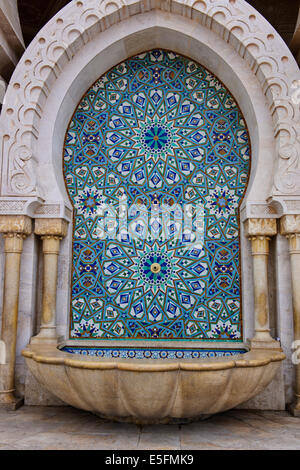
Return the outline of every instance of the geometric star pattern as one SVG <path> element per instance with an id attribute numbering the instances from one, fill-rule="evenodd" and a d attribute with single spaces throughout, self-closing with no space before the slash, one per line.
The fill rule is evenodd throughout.
<path id="1" fill-rule="evenodd" d="M 145 339 L 221 341 L 238 342 L 242 340 L 239 207 L 246 191 L 250 168 L 250 149 L 248 132 L 242 115 L 233 97 L 220 81 L 205 68 L 189 59 L 166 50 L 152 50 L 129 59 L 110 70 L 89 89 L 77 107 L 67 132 L 64 150 L 64 172 L 66 187 L 74 208 L 72 281 L 70 337 L 87 339 Z M 199 207 L 202 217 L 199 223 Z"/>

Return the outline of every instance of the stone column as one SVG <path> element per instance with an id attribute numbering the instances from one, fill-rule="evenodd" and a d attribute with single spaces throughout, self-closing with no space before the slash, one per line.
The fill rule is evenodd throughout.
<path id="1" fill-rule="evenodd" d="M 42 320 L 39 334 L 35 337 L 31 339 L 31 344 L 41 344 L 52 343 L 57 344 L 58 340 L 56 328 L 56 303 L 58 257 L 60 249 L 60 241 L 67 235 L 67 222 L 62 219 L 36 219 L 35 224 L 35 234 L 40 235 L 43 242 L 43 255 L 44 259 L 43 272 L 42 312 Z"/>
<path id="2" fill-rule="evenodd" d="M 31 219 L 26 216 L 0 216 L 0 233 L 2 233 L 6 244 L 4 248 L 5 257 L 3 299 L 2 322 L 0 346 L 0 408 L 4 408 L 14 410 L 23 404 L 23 399 L 15 397 L 15 366 L 18 318 L 21 255 L 23 250 L 23 240 L 31 233 L 32 229 Z"/>
<path id="3" fill-rule="evenodd" d="M 252 248 L 253 270 L 254 294 L 254 315 L 255 335 L 250 341 L 251 348 L 263 348 L 280 349 L 280 344 L 272 338 L 270 334 L 269 315 L 269 298 L 268 275 L 268 266 L 269 244 L 270 238 L 276 235 L 277 229 L 276 219 L 248 219 L 245 223 L 246 235 L 251 241 Z"/>
<path id="4" fill-rule="evenodd" d="M 294 339 L 294 343 L 296 351 L 294 355 L 295 359 L 296 377 L 295 402 L 290 407 L 291 413 L 295 416 L 300 417 L 300 215 L 287 215 L 282 218 L 280 222 L 280 232 L 288 238 L 289 242 L 289 249 L 291 264 L 292 290 L 293 302 Z"/>

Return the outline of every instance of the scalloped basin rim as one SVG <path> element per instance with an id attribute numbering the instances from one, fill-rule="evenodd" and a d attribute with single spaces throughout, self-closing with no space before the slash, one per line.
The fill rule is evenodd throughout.
<path id="1" fill-rule="evenodd" d="M 170 359 L 157 359 L 144 361 L 133 359 L 125 359 L 117 358 L 112 360 L 99 358 L 84 357 L 80 357 L 73 359 L 71 353 L 63 352 L 52 345 L 30 346 L 22 352 L 23 357 L 35 360 L 35 362 L 56 365 L 60 364 L 81 369 L 117 369 L 127 371 L 147 371 L 152 372 L 178 370 L 188 370 L 203 371 L 228 369 L 236 367 L 240 368 L 251 367 L 259 367 L 264 366 L 272 362 L 276 362 L 284 360 L 285 356 L 283 352 L 278 350 L 258 349 L 252 350 L 239 356 L 235 360 L 231 357 L 219 358 L 198 359 L 192 360 L 184 359 L 179 361 Z"/>
<path id="2" fill-rule="evenodd" d="M 279 350 L 256 349 L 236 356 L 226 357 L 191 359 L 151 359 L 107 358 L 83 356 L 73 358 L 74 354 L 57 349 L 56 345 L 35 345 L 30 346 L 22 353 L 31 372 L 42 385 L 63 401 L 74 407 L 92 412 L 102 417 L 119 421 L 133 422 L 139 424 L 151 424 L 195 420 L 236 407 L 252 398 L 263 390 L 274 378 L 285 355 Z"/>

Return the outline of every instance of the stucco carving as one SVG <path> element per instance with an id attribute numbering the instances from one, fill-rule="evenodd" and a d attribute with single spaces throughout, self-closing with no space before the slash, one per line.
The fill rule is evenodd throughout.
<path id="1" fill-rule="evenodd" d="M 249 202 L 241 211 L 241 219 L 243 222 L 250 218 L 273 219 L 281 217 L 282 207 L 281 203 L 276 205 L 264 203 L 263 202 L 259 203 L 253 203 Z"/>
<path id="2" fill-rule="evenodd" d="M 54 204 L 56 203 L 52 204 L 45 204 L 41 205 L 35 210 L 34 214 L 34 218 L 38 219 L 39 218 L 61 218 L 70 221 L 72 216 L 72 211 L 63 204 L 61 203 Z"/>
<path id="3" fill-rule="evenodd" d="M 277 143 L 277 169 L 272 192 L 274 196 L 296 195 L 300 194 L 300 157 L 299 100 L 294 98 L 295 87 L 300 77 L 297 65 L 285 43 L 267 21 L 244 0 L 113 0 L 91 0 L 81 1 L 73 0 L 44 27 L 26 51 L 14 73 L 6 95 L 6 100 L 1 119 L 3 163 L 1 189 L 1 196 L 18 195 L 33 197 L 41 194 L 36 179 L 36 168 L 39 155 L 35 154 L 36 141 L 39 135 L 39 123 L 43 113 L 43 109 L 52 85 L 64 67 L 86 43 L 102 31 L 130 16 L 140 14 L 154 9 L 168 11 L 174 14 L 188 17 L 214 31 L 233 47 L 245 61 L 257 77 L 268 102 L 274 125 L 274 133 Z"/>
<path id="4" fill-rule="evenodd" d="M 252 218 L 247 220 L 245 224 L 245 228 L 246 236 L 249 237 L 255 237 L 259 236 L 266 237 L 271 237 L 276 235 L 277 233 L 277 226 L 276 219 L 262 219 Z"/>
<path id="5" fill-rule="evenodd" d="M 299 234 L 300 234 L 300 215 L 287 215 L 289 216 L 284 216 L 280 221 L 280 230 L 282 235 Z"/>
<path id="6" fill-rule="evenodd" d="M 63 238 L 66 236 L 68 228 L 68 224 L 65 220 L 61 219 L 36 219 L 35 222 L 35 228 L 34 230 L 35 234 L 45 237 L 49 236 L 50 237 L 59 237 Z"/>
<path id="7" fill-rule="evenodd" d="M 0 233 L 5 234 L 23 234 L 27 236 L 31 234 L 32 230 L 32 222 L 30 218 L 26 216 L 20 216 L 0 215 Z"/>

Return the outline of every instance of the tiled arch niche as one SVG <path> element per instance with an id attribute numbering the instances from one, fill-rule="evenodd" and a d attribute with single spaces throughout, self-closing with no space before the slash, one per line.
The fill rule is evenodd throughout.
<path id="1" fill-rule="evenodd" d="M 68 123 L 81 95 L 101 75 L 117 63 L 152 46 L 169 48 L 192 58 L 212 70 L 235 95 L 248 124 L 252 147 L 252 169 L 248 190 L 241 207 L 241 221 L 250 221 L 251 235 L 268 238 L 276 235 L 276 218 L 283 217 L 282 234 L 298 234 L 296 223 L 288 225 L 299 213 L 298 143 L 297 138 L 298 107 L 293 100 L 299 72 L 290 52 L 274 29 L 246 1 L 238 0 L 228 2 L 208 0 L 201 2 L 178 0 L 150 2 L 135 0 L 116 2 L 114 11 L 109 11 L 109 1 L 90 0 L 86 2 L 78 2 L 74 0 L 46 25 L 23 56 L 9 86 L 1 118 L 3 159 L 1 189 L 1 215 L 30 218 L 51 225 L 53 219 L 65 219 L 70 222 L 71 208 L 65 188 L 61 168 L 61 152 Z M 288 355 L 293 338 L 290 267 L 287 263 L 288 249 L 283 238 L 277 237 L 275 242 L 280 267 L 276 266 L 276 297 L 277 332 Z M 30 296 L 24 281 L 36 285 L 36 242 L 33 236 L 25 241 L 26 270 L 21 272 L 20 296 L 22 308 L 18 315 L 23 327 L 18 330 L 19 352 L 35 333 L 32 319 L 36 318 L 35 292 Z M 68 338 L 68 325 L 71 242 L 70 232 L 61 243 L 57 291 L 57 302 L 54 295 L 53 304 L 56 308 L 56 325 L 59 336 Z M 244 339 L 253 337 L 254 319 L 252 264 L 248 241 L 242 232 L 241 242 L 242 248 Z M 286 389 L 286 402 L 292 401 L 293 393 L 293 380 L 290 363 L 285 362 L 285 382 L 279 379 L 275 397 L 273 392 L 268 393 L 268 406 L 279 409 Z M 21 226 L 11 228 L 6 220 L 2 231 L 10 233 L 23 230 Z M 295 300 L 298 295 L 296 276 L 293 288 Z M 47 235 L 45 231 L 35 230 L 37 236 Z M 12 292 L 4 292 L 4 298 L 9 298 Z M 15 299 L 20 291 L 16 282 Z M 292 246 L 291 257 L 298 256 Z M 52 229 L 50 236 L 57 236 L 56 230 Z M 256 257 L 264 256 L 265 250 Z"/>
<path id="2" fill-rule="evenodd" d="M 233 96 L 215 75 L 196 62 L 171 51 L 155 49 L 130 58 L 114 67 L 104 75 L 87 91 L 77 107 L 67 131 L 64 149 L 64 174 L 66 185 L 74 210 L 70 337 L 83 339 L 190 340 L 237 343 L 243 341 L 240 262 L 240 226 L 239 209 L 247 187 L 250 170 L 250 141 L 244 118 Z M 118 216 L 126 210 L 126 221 Z M 114 220 L 110 231 L 107 225 Z"/>

